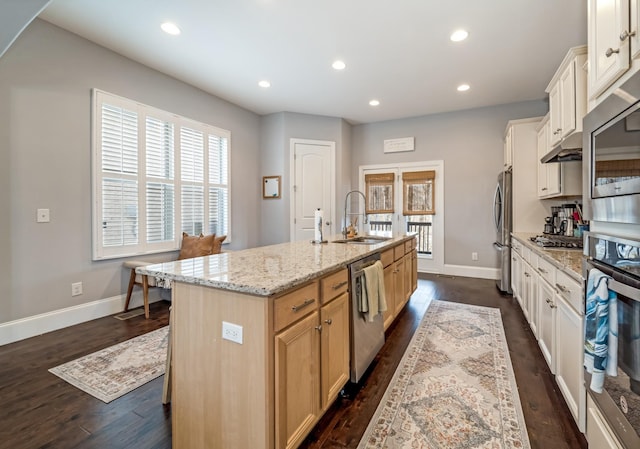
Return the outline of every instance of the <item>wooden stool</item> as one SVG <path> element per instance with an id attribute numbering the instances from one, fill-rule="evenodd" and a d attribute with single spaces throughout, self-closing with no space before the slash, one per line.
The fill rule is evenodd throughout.
<path id="1" fill-rule="evenodd" d="M 156 286 L 154 278 L 149 279 L 147 275 L 140 275 L 136 273 L 135 268 L 151 264 L 149 262 L 132 260 L 124 262 L 125 268 L 129 268 L 131 270 L 130 274 L 130 278 L 124 310 L 126 312 L 128 309 L 134 285 L 140 285 L 143 290 L 143 294 L 145 317 L 149 319 L 149 310 L 148 291 L 149 287 L 154 287 Z"/>

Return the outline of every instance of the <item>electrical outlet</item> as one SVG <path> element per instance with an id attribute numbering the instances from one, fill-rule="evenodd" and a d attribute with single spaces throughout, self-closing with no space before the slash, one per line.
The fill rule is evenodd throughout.
<path id="1" fill-rule="evenodd" d="M 72 283 L 71 286 L 71 296 L 77 296 L 82 295 L 83 291 L 83 289 L 82 282 L 78 282 L 76 283 Z"/>
<path id="2" fill-rule="evenodd" d="M 243 327 L 239 325 L 223 321 L 222 324 L 222 338 L 239 344 L 243 344 Z"/>
<path id="3" fill-rule="evenodd" d="M 472 259 L 473 261 L 477 261 L 478 259 L 478 253 L 476 252 L 472 252 Z"/>
<path id="4" fill-rule="evenodd" d="M 37 209 L 37 222 L 40 223 L 46 223 L 50 222 L 50 210 L 48 209 Z"/>

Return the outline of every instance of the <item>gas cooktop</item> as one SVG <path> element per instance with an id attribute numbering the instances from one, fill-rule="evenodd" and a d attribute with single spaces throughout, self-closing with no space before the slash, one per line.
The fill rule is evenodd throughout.
<path id="1" fill-rule="evenodd" d="M 530 238 L 531 241 L 539 246 L 547 248 L 576 249 L 583 249 L 583 239 L 580 237 L 575 237 L 547 234 L 543 235 L 539 235 Z"/>

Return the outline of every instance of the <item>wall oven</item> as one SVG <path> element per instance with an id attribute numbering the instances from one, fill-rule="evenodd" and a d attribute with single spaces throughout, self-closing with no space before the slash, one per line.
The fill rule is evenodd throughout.
<path id="1" fill-rule="evenodd" d="M 583 174 L 584 208 L 585 218 L 603 222 L 640 223 L 640 72 L 617 89 L 584 118 L 583 127 Z"/>
<path id="2" fill-rule="evenodd" d="M 585 234 L 583 275 L 586 280 L 591 269 L 596 268 L 609 277 L 608 290 L 615 292 L 617 312 L 615 317 L 609 316 L 610 323 L 617 317 L 617 325 L 612 325 L 617 331 L 617 376 L 606 375 L 601 393 L 595 392 L 590 388 L 591 376 L 585 369 L 585 383 L 588 393 L 596 404 L 625 449 L 640 448 L 640 241 L 625 239 L 591 232 Z M 588 336 L 590 331 L 588 300 L 586 299 L 585 310 L 587 310 L 586 331 Z M 609 349 L 615 348 L 614 342 L 608 341 Z"/>

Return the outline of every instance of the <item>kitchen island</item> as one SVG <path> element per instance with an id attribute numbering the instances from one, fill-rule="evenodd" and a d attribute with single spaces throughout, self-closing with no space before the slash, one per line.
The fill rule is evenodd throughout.
<path id="1" fill-rule="evenodd" d="M 286 243 L 142 267 L 136 272 L 170 280 L 172 284 L 172 428 L 174 448 L 295 448 L 299 445 L 335 399 L 349 378 L 349 304 L 347 266 L 371 254 L 380 253 L 382 259 L 391 261 L 385 271 L 385 284 L 391 304 L 391 313 L 397 315 L 414 289 L 417 270 L 414 235 L 384 235 L 390 239 L 373 244 L 339 243 L 313 244 L 307 241 Z"/>

